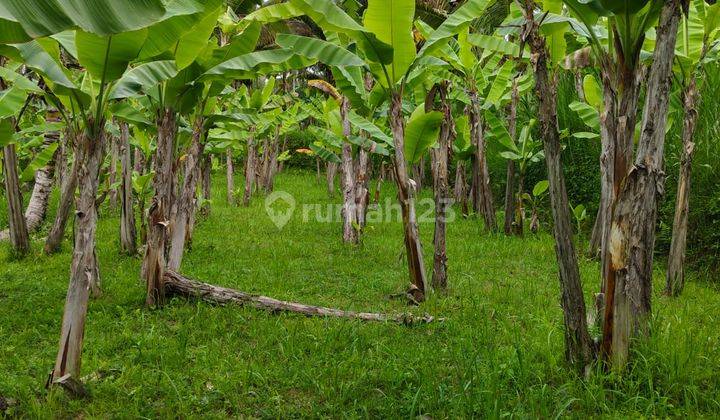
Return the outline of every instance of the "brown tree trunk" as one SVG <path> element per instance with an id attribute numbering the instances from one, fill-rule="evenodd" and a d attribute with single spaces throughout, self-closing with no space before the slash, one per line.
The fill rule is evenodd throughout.
<path id="1" fill-rule="evenodd" d="M 80 136 L 75 156 L 79 186 L 79 197 L 76 204 L 75 227 L 75 239 L 70 281 L 65 304 L 58 354 L 52 376 L 52 383 L 57 383 L 68 375 L 75 381 L 79 381 L 84 332 L 89 296 L 93 290 L 96 294 L 99 289 L 99 270 L 95 252 L 97 212 L 95 203 L 99 180 L 99 174 L 102 164 L 102 156 L 104 137 L 102 121 L 97 123 L 98 136 L 94 137 L 87 131 Z M 88 129 L 92 128 L 92 123 Z"/>
<path id="2" fill-rule="evenodd" d="M 545 40 L 539 33 L 539 23 L 534 20 L 534 1 L 528 0 L 526 4 L 525 16 L 527 20 L 526 27 L 523 33 L 528 35 L 536 81 L 535 88 L 539 106 L 539 118 L 546 158 L 552 211 L 554 224 L 553 228 L 559 272 L 565 328 L 565 355 L 569 363 L 575 366 L 583 373 L 595 359 L 594 345 L 589 333 L 586 321 L 586 310 L 574 246 L 570 212 L 561 159 L 561 148 L 557 117 L 556 82 L 552 80 L 548 70 L 548 55 Z"/>
<path id="3" fill-rule="evenodd" d="M 516 194 L 515 215 L 515 220 L 513 225 L 514 229 L 514 233 L 518 236 L 524 236 L 524 230 L 525 212 L 523 195 L 524 193 L 524 184 L 525 178 L 522 167 L 518 176 L 518 190 Z"/>
<path id="4" fill-rule="evenodd" d="M 149 209 L 149 223 L 147 244 L 143 264 L 143 277 L 146 281 L 147 288 L 146 299 L 146 306 L 161 306 L 164 302 L 165 295 L 163 274 L 166 268 L 166 247 L 168 230 L 174 199 L 174 173 L 173 169 L 174 157 L 173 153 L 175 140 L 177 133 L 177 124 L 175 111 L 165 110 L 160 117 L 157 124 L 158 128 L 157 147 L 155 158 L 155 175 L 153 181 L 155 194 Z"/>
<path id="5" fill-rule="evenodd" d="M 370 176 L 369 172 L 370 168 L 370 154 L 367 150 L 360 148 L 358 155 L 358 160 L 355 173 L 355 184 L 356 190 L 355 194 L 357 219 L 360 228 L 364 228 L 366 224 L 366 219 L 369 202 L 369 180 Z"/>
<path id="6" fill-rule="evenodd" d="M 45 220 L 51 194 L 53 186 L 56 166 L 56 160 L 59 154 L 59 146 L 49 163 L 44 167 L 39 169 L 35 174 L 35 182 L 32 194 L 25 212 L 25 217 L 29 234 L 37 231 Z M 45 134 L 44 146 L 50 146 L 60 141 L 60 134 L 57 130 Z M 45 119 L 49 123 L 54 123 L 60 121 L 54 114 Z"/>
<path id="7" fill-rule="evenodd" d="M 432 156 L 435 208 L 434 255 L 432 282 L 433 288 L 443 291 L 447 290 L 448 283 L 446 235 L 447 215 L 447 210 L 451 200 L 449 188 L 449 173 L 448 168 L 452 139 L 454 132 L 454 125 L 450 106 L 447 96 L 447 82 L 437 86 L 441 105 L 441 111 L 444 116 L 439 136 L 439 147 L 432 151 Z"/>
<path id="8" fill-rule="evenodd" d="M 226 176 L 227 194 L 226 192 L 227 201 L 231 206 L 235 204 L 234 194 L 235 190 L 234 181 L 234 167 L 233 160 L 232 151 L 229 147 L 226 151 Z"/>
<path id="9" fill-rule="evenodd" d="M 3 148 L 3 157 L 4 155 L 3 167 L 6 197 L 8 209 L 9 235 L 13 250 L 18 256 L 24 256 L 30 249 L 30 245 L 28 229 L 25 217 L 22 208 L 22 198 L 20 190 L 20 185 L 18 173 L 18 165 L 15 144 L 9 144 Z"/>
<path id="10" fill-rule="evenodd" d="M 127 123 L 120 122 L 120 136 L 118 145 L 121 162 L 121 182 L 120 191 L 121 209 L 120 232 L 120 243 L 121 251 L 128 255 L 134 255 L 138 252 L 136 243 L 137 239 L 133 201 L 133 192 L 131 166 L 131 156 L 129 138 L 129 128 Z"/>
<path id="11" fill-rule="evenodd" d="M 244 206 L 249 206 L 253 191 L 253 187 L 255 183 L 255 179 L 257 168 L 257 152 L 255 143 L 254 132 L 252 129 L 249 135 L 247 146 L 247 155 L 245 173 L 245 181 L 243 203 Z"/>
<path id="12" fill-rule="evenodd" d="M 670 253 L 668 259 L 668 264 L 665 293 L 671 296 L 679 296 L 684 288 L 685 278 L 684 266 L 686 250 L 688 225 L 690 185 L 693 155 L 695 146 L 693 139 L 698 117 L 696 106 L 698 95 L 695 78 L 691 78 L 683 94 L 684 109 L 683 140 L 683 149 L 681 159 L 672 236 Z"/>
<path id="13" fill-rule="evenodd" d="M 209 215 L 210 210 L 210 206 L 209 202 L 211 198 L 211 186 L 212 164 L 212 155 L 208 154 L 204 156 L 203 162 L 201 166 L 201 174 L 202 180 L 201 185 L 202 195 L 205 202 L 201 209 L 201 213 L 206 216 Z"/>
<path id="14" fill-rule="evenodd" d="M 78 166 L 76 157 L 72 167 L 63 184 L 61 189 L 60 200 L 53 225 L 48 235 L 44 248 L 44 252 L 49 255 L 58 252 L 60 249 L 65 232 L 66 226 L 75 198 L 75 193 L 78 182 Z M 68 138 L 72 137 L 68 134 Z"/>
<path id="15" fill-rule="evenodd" d="M 328 162 L 326 166 L 326 173 L 327 191 L 330 198 L 334 197 L 335 193 L 335 179 L 338 169 L 338 164 L 333 162 Z"/>
<path id="16" fill-rule="evenodd" d="M 466 177 L 466 161 L 458 161 L 456 165 L 455 183 L 454 190 L 454 197 L 456 202 L 460 204 L 462 214 L 466 217 L 469 213 L 468 198 L 468 187 Z"/>
<path id="17" fill-rule="evenodd" d="M 489 172 L 486 157 L 486 145 L 478 93 L 475 89 L 470 89 L 469 92 L 471 103 L 469 107 L 469 120 L 472 143 L 475 147 L 475 153 L 473 163 L 473 210 L 482 215 L 485 225 L 486 231 L 493 232 L 497 230 L 497 224 L 493 202 L 492 192 L 490 184 Z"/>
<path id="18" fill-rule="evenodd" d="M 680 0 L 668 0 L 663 7 L 657 29 L 656 45 L 647 86 L 648 96 L 643 114 L 642 129 L 635 163 L 627 174 L 621 175 L 624 179 L 614 207 L 609 245 L 609 267 L 606 282 L 606 299 L 603 336 L 603 357 L 610 361 L 617 370 L 623 369 L 628 359 L 630 341 L 634 336 L 647 334 L 647 323 L 651 309 L 652 267 L 657 213 L 657 197 L 663 193 L 663 153 L 671 84 L 672 67 L 682 4 Z"/>
<path id="19" fill-rule="evenodd" d="M 353 133 L 348 116 L 349 110 L 349 102 L 344 96 L 341 100 L 340 110 L 344 139 L 342 147 L 342 155 L 341 180 L 343 196 L 343 206 L 342 210 L 343 224 L 343 241 L 346 243 L 358 243 L 358 232 L 356 228 L 358 224 L 356 204 L 356 192 L 354 168 L 352 152 L 352 146 L 349 142 L 349 136 Z"/>
<path id="20" fill-rule="evenodd" d="M 589 257 L 593 258 L 597 258 L 599 254 L 601 246 L 602 224 L 602 209 L 600 208 L 596 217 L 593 227 L 589 242 L 587 253 Z"/>
<path id="21" fill-rule="evenodd" d="M 409 314 L 394 316 L 376 313 L 362 313 L 308 305 L 292 302 L 283 301 L 269 297 L 249 294 L 235 290 L 204 283 L 184 277 L 177 273 L 168 270 L 165 274 L 165 283 L 168 294 L 196 298 L 211 303 L 224 305 L 231 303 L 242 306 L 248 305 L 258 309 L 274 312 L 287 312 L 300 314 L 313 317 L 330 317 L 355 319 L 363 321 L 394 322 L 402 324 L 430 323 L 436 319 L 431 316 L 415 317 Z"/>
<path id="22" fill-rule="evenodd" d="M 515 215 L 515 199 L 514 194 L 515 186 L 514 186 L 516 170 L 515 162 L 509 159 L 507 163 L 506 180 L 506 185 L 504 210 L 505 214 L 504 225 L 504 234 L 509 235 L 514 234 L 514 228 L 513 223 Z M 513 141 L 517 141 L 517 109 L 519 102 L 519 97 L 518 82 L 517 77 L 513 79 L 512 88 L 509 121 L 509 134 Z"/>
<path id="23" fill-rule="evenodd" d="M 274 137 L 267 142 L 267 153 L 262 169 L 263 174 L 262 178 L 262 187 L 266 193 L 272 192 L 274 188 L 274 177 L 277 171 L 277 163 L 279 143 L 279 139 L 281 126 L 277 124 Z"/>
<path id="24" fill-rule="evenodd" d="M 635 131 L 638 103 L 643 73 L 642 69 L 630 70 L 625 68 L 624 64 L 620 63 L 614 69 L 607 59 L 601 66 L 605 108 L 600 117 L 601 123 L 601 134 L 602 152 L 600 157 L 601 179 L 601 199 L 599 210 L 601 223 L 600 240 L 600 251 L 602 274 L 601 291 L 604 295 L 610 266 L 609 255 L 609 245 L 611 230 L 611 223 L 613 208 L 622 183 L 632 164 Z"/>
<path id="25" fill-rule="evenodd" d="M 118 174 L 117 168 L 119 153 L 119 149 L 118 140 L 114 136 L 110 136 L 110 145 L 111 161 L 109 171 L 108 182 L 109 200 L 110 208 L 114 210 L 117 208 L 118 198 L 118 189 L 112 186 L 117 182 Z"/>
<path id="26" fill-rule="evenodd" d="M 169 270 L 176 271 L 180 269 L 188 233 L 188 227 L 194 214 L 196 205 L 195 200 L 198 180 L 200 161 L 204 148 L 204 134 L 203 128 L 204 120 L 200 117 L 195 122 L 192 141 L 190 149 L 186 155 L 185 166 L 185 177 L 180 196 L 178 200 L 177 211 L 175 218 L 172 224 L 170 250 L 168 258 L 167 266 Z"/>
<path id="27" fill-rule="evenodd" d="M 422 249 L 415 207 L 415 190 L 409 179 L 407 164 L 404 154 L 404 118 L 402 114 L 402 95 L 398 92 L 393 92 L 391 102 L 389 119 L 393 135 L 395 152 L 394 161 L 394 170 L 398 191 L 398 196 L 402 211 L 406 250 L 411 286 L 409 293 L 417 303 L 425 300 L 426 286 L 426 276 L 423 262 Z"/>

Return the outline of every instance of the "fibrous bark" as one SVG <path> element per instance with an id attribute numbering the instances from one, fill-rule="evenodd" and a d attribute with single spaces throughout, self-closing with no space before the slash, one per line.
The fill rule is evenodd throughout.
<path id="1" fill-rule="evenodd" d="M 689 203 L 692 162 L 695 146 L 693 139 L 698 117 L 696 106 L 698 95 L 695 78 L 691 78 L 683 93 L 684 113 L 683 133 L 682 135 L 683 145 L 680 163 L 680 171 L 679 175 L 670 252 L 668 259 L 668 264 L 665 293 L 671 296 L 679 296 L 684 288 L 685 278 L 684 267 L 687 241 L 689 210 Z"/>
<path id="2" fill-rule="evenodd" d="M 326 173 L 327 191 L 330 198 L 334 197 L 335 193 L 335 179 L 337 172 L 338 168 L 338 164 L 334 162 L 328 162 L 327 164 Z"/>
<path id="3" fill-rule="evenodd" d="M 182 296 L 200 299 L 210 303 L 219 304 L 236 304 L 242 306 L 249 305 L 258 309 L 274 312 L 286 312 L 297 313 L 308 316 L 325 318 L 330 317 L 355 319 L 363 321 L 392 322 L 409 325 L 413 324 L 434 322 L 435 318 L 428 315 L 418 317 L 408 314 L 394 316 L 389 314 L 356 312 L 283 301 L 264 296 L 249 294 L 231 289 L 200 282 L 184 277 L 176 272 L 166 271 L 164 281 L 167 293 Z"/>
<path id="4" fill-rule="evenodd" d="M 612 221 L 608 253 L 610 265 L 606 282 L 606 299 L 603 338 L 603 355 L 617 369 L 622 369 L 628 360 L 630 340 L 634 337 L 648 333 L 648 320 L 651 309 L 652 269 L 657 213 L 657 201 L 664 189 L 663 155 L 672 76 L 672 67 L 679 23 L 683 3 L 679 0 L 668 0 L 663 7 L 657 29 L 656 45 L 647 86 L 648 95 L 644 109 L 640 139 L 634 164 L 623 180 L 612 215 Z"/>
<path id="5" fill-rule="evenodd" d="M 78 162 L 76 155 L 72 168 L 66 177 L 61 188 L 60 199 L 53 225 L 48 235 L 44 248 L 44 252 L 49 255 L 58 252 L 62 243 L 69 215 L 75 200 L 75 193 L 78 182 Z M 68 142 L 74 142 L 75 138 L 74 134 L 68 131 L 66 138 Z"/>
<path id="6" fill-rule="evenodd" d="M 13 250 L 18 256 L 22 256 L 28 252 L 30 248 L 29 234 L 25 217 L 22 210 L 22 199 L 18 171 L 18 164 L 15 144 L 9 144 L 3 148 L 3 169 L 6 197 L 8 212 L 9 234 L 11 243 Z"/>
<path id="7" fill-rule="evenodd" d="M 249 206 L 253 191 L 257 169 L 257 153 L 254 135 L 254 131 L 250 129 L 249 137 L 247 143 L 247 155 L 245 173 L 245 180 L 243 202 L 243 206 Z"/>
<path id="8" fill-rule="evenodd" d="M 134 256 L 137 252 L 137 240 L 133 200 L 133 195 L 131 157 L 129 138 L 129 126 L 124 122 L 120 124 L 120 136 L 118 145 L 121 162 L 121 174 L 120 197 L 121 210 L 120 231 L 120 247 L 122 252 Z"/>
<path id="9" fill-rule="evenodd" d="M 204 137 L 203 118 L 198 118 L 194 125 L 193 130 L 192 142 L 189 150 L 186 155 L 185 166 L 185 176 L 180 195 L 177 201 L 177 211 L 174 219 L 172 223 L 170 250 L 167 263 L 168 269 L 176 271 L 180 268 L 185 247 L 189 226 L 195 210 L 196 204 L 195 200 L 198 180 L 200 162 L 204 148 Z"/>
<path id="10" fill-rule="evenodd" d="M 448 285 L 446 236 L 447 216 L 447 210 L 450 204 L 449 179 L 448 165 L 452 139 L 454 134 L 454 125 L 450 106 L 447 96 L 447 83 L 436 86 L 440 98 L 441 110 L 443 114 L 443 119 L 439 135 L 439 148 L 432 150 L 432 157 L 435 209 L 434 254 L 432 285 L 437 290 L 446 290 Z"/>
<path id="11" fill-rule="evenodd" d="M 345 138 L 342 147 L 342 157 L 341 180 L 343 196 L 343 207 L 341 212 L 343 220 L 343 241 L 346 243 L 357 243 L 359 239 L 356 227 L 358 223 L 356 205 L 356 193 L 354 167 L 353 161 L 352 148 L 348 138 L 352 133 L 350 122 L 348 117 L 349 109 L 349 102 L 344 96 L 341 100 L 340 111 L 343 128 L 343 134 Z"/>
<path id="12" fill-rule="evenodd" d="M 370 153 L 361 147 L 358 154 L 357 164 L 355 168 L 355 193 L 357 221 L 360 228 L 364 228 L 366 224 L 366 217 L 370 198 L 369 195 L 369 182 L 370 176 L 369 172 L 370 168 Z"/>
<path id="13" fill-rule="evenodd" d="M 426 276 L 423 261 L 422 250 L 415 206 L 415 189 L 408 175 L 408 169 L 404 154 L 404 118 L 402 112 L 402 95 L 398 92 L 393 92 L 391 102 L 389 118 L 394 142 L 394 170 L 395 178 L 398 189 L 398 197 L 402 212 L 406 252 L 411 283 L 410 293 L 416 302 L 424 302 L 426 290 Z"/>
<path id="14" fill-rule="evenodd" d="M 68 375 L 75 380 L 79 380 L 85 323 L 90 293 L 98 294 L 100 281 L 95 248 L 95 242 L 97 219 L 97 212 L 95 204 L 101 166 L 104 137 L 104 131 L 100 128 L 94 133 L 87 131 L 80 136 L 76 149 L 77 174 L 79 181 L 79 196 L 76 204 L 75 225 L 75 240 L 70 280 L 65 305 L 58 353 L 51 379 L 53 383 L 58 383 Z M 97 127 L 104 127 L 103 122 L 98 122 Z M 91 130 L 94 126 L 91 123 L 87 130 Z"/>
<path id="15" fill-rule="evenodd" d="M 173 151 L 177 130 L 176 113 L 171 110 L 166 110 L 161 113 L 157 123 L 158 129 L 157 148 L 155 156 L 155 174 L 153 182 L 155 194 L 149 209 L 149 223 L 147 244 L 143 264 L 143 271 L 142 276 L 147 284 L 146 305 L 151 306 L 161 306 L 164 302 L 165 294 L 163 280 L 163 274 L 166 268 L 166 248 L 168 229 L 172 209 L 174 201 L 174 175 L 173 166 L 174 158 Z"/>
<path id="16" fill-rule="evenodd" d="M 525 17 L 527 21 L 524 33 L 532 51 L 532 63 L 535 75 L 535 88 L 539 106 L 539 116 L 541 135 L 543 139 L 547 168 L 553 219 L 553 229 L 559 272 L 565 328 L 565 355 L 569 363 L 575 366 L 583 373 L 595 358 L 595 348 L 587 327 L 586 312 L 578 265 L 573 242 L 571 219 L 564 176 L 562 169 L 560 137 L 557 120 L 557 93 L 555 80 L 551 78 L 548 68 L 548 53 L 545 40 L 540 34 L 538 22 L 534 20 L 534 1 L 526 0 Z"/>
<path id="17" fill-rule="evenodd" d="M 472 143 L 475 147 L 475 151 L 473 163 L 473 210 L 482 215 L 485 225 L 486 231 L 493 232 L 497 230 L 497 222 L 495 216 L 492 193 L 490 182 L 489 171 L 486 158 L 486 146 L 480 104 L 478 94 L 475 89 L 469 89 L 469 94 L 471 102 L 469 106 L 469 120 Z"/>

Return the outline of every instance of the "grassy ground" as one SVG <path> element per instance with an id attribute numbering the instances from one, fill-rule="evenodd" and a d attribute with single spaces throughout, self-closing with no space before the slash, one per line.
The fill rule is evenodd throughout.
<path id="1" fill-rule="evenodd" d="M 70 242 L 60 256 L 44 257 L 39 237 L 30 256 L 20 262 L 10 261 L 7 243 L 0 246 L 0 395 L 12 402 L 5 415 L 36 418 L 81 416 L 90 418 L 181 417 L 413 417 L 426 414 L 434 418 L 521 416 L 715 416 L 720 408 L 720 293 L 711 286 L 690 280 L 684 295 L 677 301 L 660 296 L 662 273 L 657 272 L 652 338 L 637 345 L 629 371 L 622 379 L 597 373 L 586 380 L 579 379 L 563 362 L 563 333 L 553 242 L 548 235 L 523 239 L 484 235 L 478 220 L 457 220 L 449 225 L 450 295 L 433 297 L 420 308 L 410 309 L 387 296 L 402 291 L 407 283 L 399 223 L 373 223 L 359 248 L 341 245 L 339 223 L 304 222 L 300 209 L 284 229 L 279 231 L 266 215 L 264 200 L 258 197 L 250 208 L 230 208 L 224 202 L 224 184 L 216 178 L 212 214 L 198 225 L 192 250 L 186 255 L 182 272 L 203 281 L 305 303 L 368 311 L 431 313 L 448 319 L 443 323 L 410 327 L 267 313 L 249 308 L 219 307 L 176 299 L 160 311 L 143 308 L 144 289 L 138 277 L 140 259 L 118 256 L 118 217 L 104 209 L 99 226 L 98 252 L 105 295 L 89 306 L 82 371 L 93 398 L 71 401 L 61 392 L 46 393 L 43 386 L 55 357 L 71 256 Z M 300 203 L 332 203 L 310 174 L 280 174 L 276 189 L 291 192 Z M 588 300 L 598 284 L 597 263 L 580 261 Z M 427 256 L 431 254 L 432 224 L 421 225 Z M 388 187 L 383 195 L 393 197 Z"/>

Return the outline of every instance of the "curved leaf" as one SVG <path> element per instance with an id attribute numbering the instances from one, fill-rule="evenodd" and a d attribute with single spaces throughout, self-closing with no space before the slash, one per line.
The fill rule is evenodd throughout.
<path id="1" fill-rule="evenodd" d="M 166 61 L 157 61 L 144 64 L 134 68 L 124 74 L 120 80 L 119 80 L 110 94 L 108 99 L 117 99 L 130 97 L 145 92 L 166 80 L 173 78 L 179 73 L 174 61 L 168 60 Z"/>
<path id="2" fill-rule="evenodd" d="M 393 60 L 388 69 L 391 85 L 400 81 L 410 67 L 416 56 L 416 49 L 412 32 L 415 13 L 415 0 L 368 0 L 368 7 L 365 12 L 364 21 L 365 28 L 375 34 L 379 40 L 393 48 Z"/>
<path id="3" fill-rule="evenodd" d="M 439 133 L 443 117 L 442 113 L 434 111 L 429 113 L 425 113 L 417 115 L 409 121 L 405 129 L 404 149 L 406 159 L 411 163 L 418 163 L 425 153 L 437 143 Z"/>
<path id="4" fill-rule="evenodd" d="M 318 39 L 288 34 L 279 34 L 276 38 L 276 42 L 279 46 L 292 51 L 304 57 L 311 59 L 315 59 L 329 66 L 357 67 L 361 67 L 365 65 L 364 61 L 359 57 L 346 49 L 330 42 Z"/>

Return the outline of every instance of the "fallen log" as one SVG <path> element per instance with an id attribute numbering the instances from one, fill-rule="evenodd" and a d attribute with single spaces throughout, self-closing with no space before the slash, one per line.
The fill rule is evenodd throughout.
<path id="1" fill-rule="evenodd" d="M 231 289 L 200 282 L 185 277 L 178 273 L 171 271 L 166 271 L 164 275 L 166 294 L 196 298 L 210 303 L 223 304 L 234 303 L 242 306 L 250 305 L 256 308 L 273 312 L 290 312 L 297 313 L 312 317 L 332 317 L 354 319 L 365 321 L 386 322 L 392 322 L 405 325 L 426 324 L 435 321 L 443 321 L 427 314 L 421 317 L 410 314 L 402 314 L 396 315 L 377 313 L 354 312 L 284 301 L 264 296 L 250 294 Z"/>

